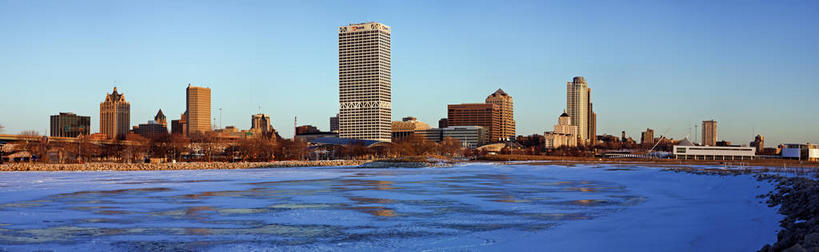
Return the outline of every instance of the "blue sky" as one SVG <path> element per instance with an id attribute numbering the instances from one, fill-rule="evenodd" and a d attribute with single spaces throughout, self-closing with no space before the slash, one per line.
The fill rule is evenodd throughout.
<path id="1" fill-rule="evenodd" d="M 712 118 L 719 122 L 719 138 L 746 145 L 756 133 L 764 135 L 770 144 L 789 142 L 819 142 L 819 17 L 819 1 L 511 1 L 300 1 L 286 2 L 260 1 L 0 1 L 0 121 L 7 134 L 32 129 L 47 133 L 49 115 L 64 111 L 92 116 L 92 131 L 98 131 L 99 104 L 115 85 L 131 103 L 131 121 L 134 125 L 151 120 L 160 107 L 171 121 L 183 113 L 187 83 L 212 87 L 213 115 L 224 124 L 249 129 L 251 113 L 271 113 L 275 128 L 285 136 L 291 136 L 294 116 L 299 117 L 299 124 L 313 124 L 325 131 L 338 106 L 337 57 L 337 26 L 374 20 L 392 26 L 393 120 L 412 115 L 433 126 L 446 114 L 446 104 L 479 102 L 500 87 L 514 97 L 518 134 L 540 134 L 551 129 L 565 106 L 565 83 L 580 74 L 589 82 L 598 118 L 598 132 L 619 135 L 622 130 L 639 140 L 639 131 L 651 127 L 658 133 L 679 139 L 693 133 L 693 125 Z"/>

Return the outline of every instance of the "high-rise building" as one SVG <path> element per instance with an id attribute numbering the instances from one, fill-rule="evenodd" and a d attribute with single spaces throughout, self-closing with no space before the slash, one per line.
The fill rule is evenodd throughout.
<path id="1" fill-rule="evenodd" d="M 114 87 L 113 92 L 106 95 L 104 102 L 100 103 L 100 132 L 104 134 L 107 138 L 114 139 L 114 138 L 121 139 L 125 138 L 130 129 L 130 104 L 125 99 L 123 94 L 118 93 L 116 87 Z"/>
<path id="2" fill-rule="evenodd" d="M 596 114 L 593 109 L 593 104 L 591 101 L 591 88 L 587 88 L 588 110 L 588 144 L 592 146 L 596 145 L 597 141 L 596 136 Z"/>
<path id="3" fill-rule="evenodd" d="M 330 117 L 330 132 L 338 133 L 339 129 L 339 114 L 335 114 L 337 115 L 333 117 Z"/>
<path id="4" fill-rule="evenodd" d="M 90 131 L 90 116 L 79 116 L 73 113 L 62 112 L 57 115 L 50 115 L 50 136 L 55 137 L 76 137 L 80 135 L 89 135 Z"/>
<path id="5" fill-rule="evenodd" d="M 371 22 L 339 27 L 339 100 L 340 104 L 339 123 L 339 137 L 364 140 L 372 140 L 389 142 L 391 138 L 391 68 L 390 27 L 379 23 Z"/>
<path id="6" fill-rule="evenodd" d="M 567 83 L 567 112 L 571 118 L 572 125 L 578 126 L 580 140 L 583 144 L 587 144 L 591 143 L 592 135 L 591 131 L 596 131 L 594 130 L 590 130 L 590 118 L 592 115 L 590 99 L 589 100 L 590 91 L 586 82 L 582 76 L 573 77 L 573 81 Z"/>
<path id="7" fill-rule="evenodd" d="M 514 139 L 516 135 L 516 127 L 514 117 L 514 111 L 513 98 L 501 89 L 498 89 L 497 91 L 488 96 L 485 100 L 485 102 L 497 105 L 499 110 L 500 124 L 498 129 L 502 140 L 506 140 L 506 141 Z"/>
<path id="8" fill-rule="evenodd" d="M 493 142 L 501 141 L 500 127 L 501 123 L 498 105 L 487 103 L 474 103 L 472 104 L 452 104 L 448 105 L 448 127 L 457 126 L 481 126 L 487 129 L 488 133 L 488 141 Z"/>
<path id="9" fill-rule="evenodd" d="M 438 128 L 447 128 L 448 126 L 448 118 L 441 118 L 438 122 Z"/>
<path id="10" fill-rule="evenodd" d="M 647 128 L 645 132 L 644 130 L 641 135 L 641 144 L 646 145 L 652 145 L 655 143 L 654 138 L 654 130 L 649 128 Z"/>
<path id="11" fill-rule="evenodd" d="M 154 121 L 166 128 L 166 132 L 167 130 L 167 124 L 166 117 L 162 111 L 161 109 L 160 109 L 154 118 Z"/>
<path id="12" fill-rule="evenodd" d="M 764 142 L 765 140 L 763 136 L 759 135 L 757 135 L 754 140 L 754 141 L 750 143 L 750 146 L 756 148 L 756 152 L 759 153 L 763 153 L 765 148 L 764 146 L 765 146 Z"/>
<path id="13" fill-rule="evenodd" d="M 717 140 L 718 142 L 717 129 L 717 122 L 714 120 L 709 120 L 707 121 L 703 121 L 702 124 L 702 144 L 706 146 L 716 146 Z"/>
<path id="14" fill-rule="evenodd" d="M 261 114 L 256 114 L 252 115 L 251 130 L 252 131 L 261 133 L 265 134 L 271 132 L 273 132 L 273 128 L 271 124 L 271 122 L 270 115 L 266 114 L 263 114 L 259 113 Z"/>
<path id="15" fill-rule="evenodd" d="M 186 90 L 186 111 L 187 115 L 186 128 L 186 134 L 188 135 L 198 133 L 203 133 L 212 130 L 211 125 L 211 89 L 209 88 L 192 86 L 189 84 Z"/>

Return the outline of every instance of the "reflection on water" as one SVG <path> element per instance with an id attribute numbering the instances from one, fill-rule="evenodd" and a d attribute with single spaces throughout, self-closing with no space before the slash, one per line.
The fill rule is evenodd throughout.
<path id="1" fill-rule="evenodd" d="M 539 232 L 570 221 L 590 220 L 607 213 L 645 202 L 645 197 L 630 194 L 625 186 L 605 181 L 557 179 L 544 175 L 482 170 L 478 171 L 448 169 L 403 169 L 333 170 L 325 169 L 329 172 L 343 172 L 342 176 L 284 180 L 257 177 L 248 171 L 238 170 L 225 172 L 249 174 L 231 179 L 187 179 L 179 180 L 151 177 L 139 179 L 125 177 L 88 180 L 106 184 L 106 190 L 93 190 L 95 186 L 81 187 L 72 192 L 54 194 L 40 199 L 0 204 L 0 218 L 24 212 L 33 216 L 26 219 L 5 218 L 0 226 L 0 245 L 18 245 L 22 248 L 39 248 L 38 243 L 53 246 L 87 243 L 91 239 L 121 250 L 195 250 L 234 243 L 276 246 L 369 242 L 417 237 L 457 236 L 471 233 L 504 230 L 515 232 Z M 316 172 L 307 168 L 287 170 L 294 172 Z M 143 237 L 162 237 L 157 241 L 143 241 Z"/>

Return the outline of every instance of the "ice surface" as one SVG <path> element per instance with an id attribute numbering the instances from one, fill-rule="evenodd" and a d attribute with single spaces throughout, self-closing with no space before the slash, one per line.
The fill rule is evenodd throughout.
<path id="1" fill-rule="evenodd" d="M 358 169 L 350 168 L 288 168 L 233 170 L 112 172 L 0 172 L 0 250 L 206 250 L 504 250 L 597 251 L 750 251 L 775 240 L 780 216 L 755 197 L 771 190 L 772 184 L 758 181 L 749 175 L 715 176 L 669 172 L 654 168 L 608 165 L 572 166 L 470 164 L 447 168 Z"/>

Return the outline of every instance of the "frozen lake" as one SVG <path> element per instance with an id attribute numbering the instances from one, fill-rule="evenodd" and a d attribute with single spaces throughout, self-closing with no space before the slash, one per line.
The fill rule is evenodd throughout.
<path id="1" fill-rule="evenodd" d="M 117 172 L 24 172 L 0 173 L 0 251 L 50 249 L 62 251 L 113 250 L 378 250 L 437 250 L 664 251 L 754 251 L 775 240 L 780 216 L 755 196 L 769 192 L 774 186 L 749 176 L 712 176 L 662 171 L 658 168 L 628 167 L 608 165 L 569 166 L 469 164 L 448 168 L 396 169 L 295 168 L 237 170 Z"/>

